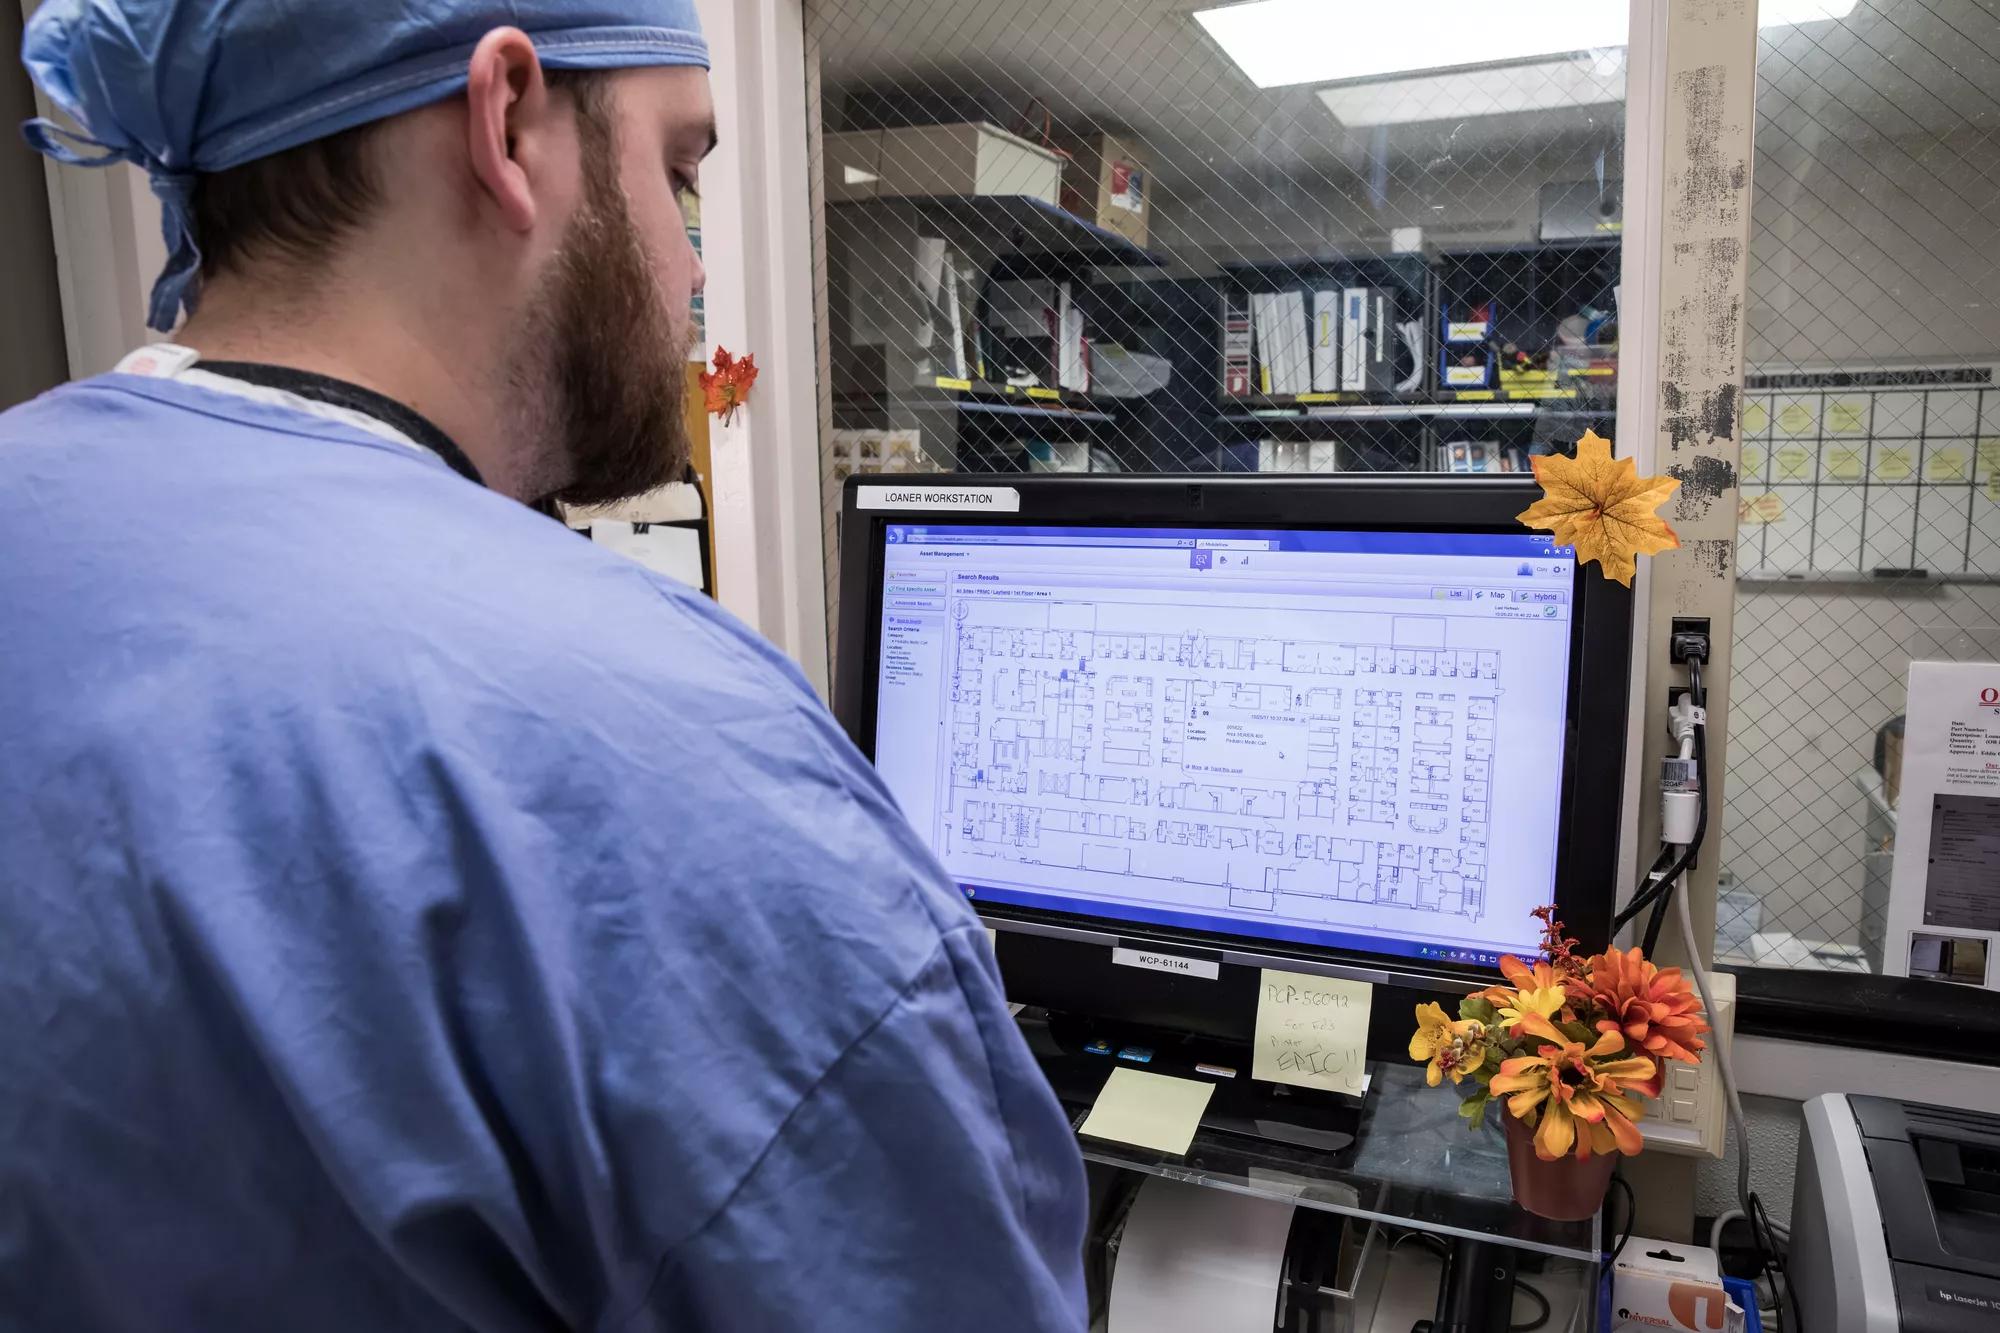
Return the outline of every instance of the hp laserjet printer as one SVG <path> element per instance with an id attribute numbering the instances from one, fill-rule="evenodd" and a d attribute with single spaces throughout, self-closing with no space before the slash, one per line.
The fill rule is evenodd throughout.
<path id="1" fill-rule="evenodd" d="M 1808 1333 L 1992 1333 L 2000 1328 L 2000 1114 L 1935 1107 L 1881 1097 L 1831 1094 L 1807 1102 L 1798 1160 L 1788 1271 L 1801 1322 Z"/>

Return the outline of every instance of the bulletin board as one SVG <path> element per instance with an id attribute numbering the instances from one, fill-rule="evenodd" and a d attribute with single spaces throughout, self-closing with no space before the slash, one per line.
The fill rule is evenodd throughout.
<path id="1" fill-rule="evenodd" d="M 1745 398 L 1740 475 L 1739 574 L 1753 576 L 1835 575 L 1872 577 L 1917 571 L 1933 576 L 2000 577 L 2000 387 L 1899 387 L 1747 391 Z"/>

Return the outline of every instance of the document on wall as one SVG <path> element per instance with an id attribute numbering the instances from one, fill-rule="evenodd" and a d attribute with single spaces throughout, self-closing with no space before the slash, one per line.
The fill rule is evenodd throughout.
<path id="1" fill-rule="evenodd" d="M 1997 988 L 1995 953 L 2000 951 L 2000 663 L 1919 662 L 1911 665 L 1885 971 Z"/>

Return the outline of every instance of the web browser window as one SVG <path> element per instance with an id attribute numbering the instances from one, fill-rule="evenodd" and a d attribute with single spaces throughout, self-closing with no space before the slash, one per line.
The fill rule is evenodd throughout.
<path id="1" fill-rule="evenodd" d="M 874 761 L 901 806 L 966 892 L 977 899 L 1121 920 L 1489 965 L 1506 949 L 1533 947 L 1531 909 L 1553 897 L 1575 574 L 1574 552 L 1536 535 L 889 525 L 886 536 Z"/>

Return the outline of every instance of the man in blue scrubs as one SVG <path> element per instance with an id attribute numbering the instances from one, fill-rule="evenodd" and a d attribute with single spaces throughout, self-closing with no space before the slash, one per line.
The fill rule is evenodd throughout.
<path id="1" fill-rule="evenodd" d="M 1072 1134 L 1011 1022 L 981 927 L 788 662 L 702 598 L 577 538 L 536 508 L 636 494 L 674 476 L 685 460 L 678 399 L 689 297 L 701 280 L 679 213 L 714 139 L 704 48 L 689 0 L 431 0 L 43 0 L 24 46 L 31 73 L 83 133 L 32 124 L 30 140 L 68 161 L 139 163 L 162 201 L 169 256 L 151 314 L 175 339 L 0 416 L 0 1329 L 41 1331 L 1040 1330 L 1082 1326 L 1083 1178 Z"/>

